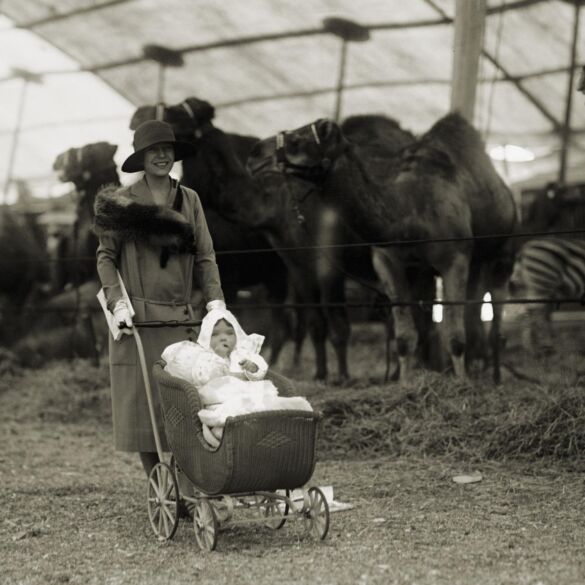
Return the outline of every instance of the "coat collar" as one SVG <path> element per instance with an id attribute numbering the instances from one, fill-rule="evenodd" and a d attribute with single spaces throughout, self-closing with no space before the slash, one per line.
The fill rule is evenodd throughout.
<path id="1" fill-rule="evenodd" d="M 145 204 L 154 205 L 155 203 L 151 191 L 146 181 L 145 174 L 137 181 L 129 186 L 129 194 L 139 202 Z M 169 200 L 166 205 L 172 205 L 176 192 L 178 182 L 171 177 L 171 190 Z"/>

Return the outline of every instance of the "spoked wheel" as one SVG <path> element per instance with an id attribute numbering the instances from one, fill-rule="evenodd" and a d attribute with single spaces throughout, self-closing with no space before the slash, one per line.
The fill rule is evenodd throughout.
<path id="1" fill-rule="evenodd" d="M 266 498 L 264 505 L 264 515 L 266 519 L 266 525 L 272 529 L 277 530 L 283 527 L 286 521 L 289 511 L 289 507 L 288 500 L 284 501 L 279 499 Z M 288 499 L 290 496 L 290 491 L 286 489 L 286 495 Z"/>
<path id="2" fill-rule="evenodd" d="M 325 539 L 329 529 L 330 519 L 329 507 L 326 499 L 322 491 L 317 487 L 311 487 L 308 491 L 308 506 L 304 513 L 305 520 L 307 529 L 310 533 L 312 537 L 321 540 Z"/>
<path id="3" fill-rule="evenodd" d="M 215 549 L 217 543 L 218 529 L 218 523 L 214 508 L 206 498 L 198 498 L 194 511 L 194 529 L 197 542 L 201 550 L 212 551 Z"/>
<path id="4" fill-rule="evenodd" d="M 153 530 L 158 539 L 162 541 L 170 540 L 174 535 L 177 529 L 179 522 L 179 494 L 178 485 L 174 474 L 170 466 L 162 462 L 158 462 L 153 468 L 149 476 L 147 496 L 148 512 L 150 523 Z"/>

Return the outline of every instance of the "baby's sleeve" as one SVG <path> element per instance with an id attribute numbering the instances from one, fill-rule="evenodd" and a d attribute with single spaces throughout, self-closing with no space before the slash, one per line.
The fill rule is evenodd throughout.
<path id="1" fill-rule="evenodd" d="M 244 369 L 244 373 L 247 379 L 253 381 L 262 380 L 265 376 L 267 372 L 268 368 L 268 364 L 261 355 L 257 354 L 252 354 L 245 357 L 258 366 L 258 370 L 255 372 L 251 372 Z"/>

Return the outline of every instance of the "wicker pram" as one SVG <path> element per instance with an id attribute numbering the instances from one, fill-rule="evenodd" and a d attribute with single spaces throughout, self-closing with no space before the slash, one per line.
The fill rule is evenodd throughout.
<path id="1" fill-rule="evenodd" d="M 164 369 L 164 361 L 158 361 L 153 368 L 153 373 L 158 385 L 167 441 L 179 467 L 196 488 L 207 495 L 236 494 L 261 490 L 294 489 L 302 486 L 311 478 L 315 464 L 315 449 L 319 414 L 312 412 L 289 410 L 255 413 L 228 418 L 220 445 L 216 448 L 211 447 L 203 437 L 202 426 L 197 414 L 202 407 L 196 388 L 188 382 L 169 375 Z M 285 378 L 269 371 L 266 377 L 276 385 L 280 395 L 293 395 L 292 391 Z"/>
<path id="2" fill-rule="evenodd" d="M 312 537 L 323 541 L 329 530 L 329 507 L 323 491 L 318 487 L 302 487 L 302 503 L 292 496 L 291 490 L 305 485 L 314 472 L 317 431 L 320 415 L 313 412 L 287 410 L 258 413 L 227 418 L 221 442 L 215 449 L 205 441 L 198 413 L 202 407 L 196 387 L 165 372 L 165 362 L 160 360 L 154 364 L 152 371 L 158 386 L 165 433 L 172 455 L 169 461 L 164 452 L 157 422 L 157 405 L 155 401 L 144 349 L 138 328 L 151 327 L 184 326 L 192 323 L 186 322 L 151 322 L 133 323 L 132 330 L 144 383 L 150 417 L 159 460 L 149 472 L 147 492 L 147 508 L 151 528 L 159 540 L 168 541 L 176 534 L 180 519 L 192 516 L 196 539 L 201 549 L 210 551 L 215 549 L 220 526 L 230 520 L 236 507 L 256 512 L 256 521 L 276 529 L 282 527 L 289 518 L 303 521 Z M 289 381 L 270 370 L 266 377 L 274 383 L 280 395 L 289 396 L 296 394 Z"/>

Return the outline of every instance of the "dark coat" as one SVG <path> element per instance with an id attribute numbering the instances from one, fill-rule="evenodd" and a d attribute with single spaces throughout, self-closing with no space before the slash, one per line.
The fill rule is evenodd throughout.
<path id="1" fill-rule="evenodd" d="M 120 206 L 114 205 L 114 215 L 118 209 L 122 220 L 130 202 L 146 207 L 137 208 L 151 218 L 160 214 L 160 221 L 144 221 L 140 224 L 147 227 L 141 232 L 135 229 L 119 230 L 116 221 L 107 223 L 103 207 L 104 199 L 96 199 L 96 224 L 100 242 L 97 252 L 97 264 L 98 272 L 110 311 L 122 296 L 117 279 L 116 269 L 120 273 L 135 310 L 134 321 L 173 320 L 185 320 L 193 317 L 191 302 L 194 277 L 196 278 L 206 301 L 223 298 L 212 242 L 198 195 L 193 190 L 183 187 L 183 201 L 179 221 L 173 223 L 171 211 L 170 229 L 168 221 L 170 209 L 156 206 L 144 178 L 131 186 L 118 189 L 113 196 L 114 204 L 118 199 Z M 109 351 L 115 449 L 123 451 L 154 452 L 156 448 L 141 369 L 134 337 L 125 335 L 117 342 L 110 336 Z M 143 342 L 149 377 L 153 365 L 168 344 L 193 337 L 193 330 L 182 328 L 140 329 L 140 335 Z M 166 229 L 185 235 L 185 223 L 189 224 L 193 240 L 189 249 L 174 246 L 167 260 L 161 262 L 161 244 L 168 244 Z M 166 440 L 160 418 L 158 391 L 155 380 L 151 378 L 153 397 L 163 449 L 167 451 Z M 176 183 L 169 196 L 169 207 L 175 199 L 176 188 Z M 112 218 L 110 208 L 108 218 Z"/>

